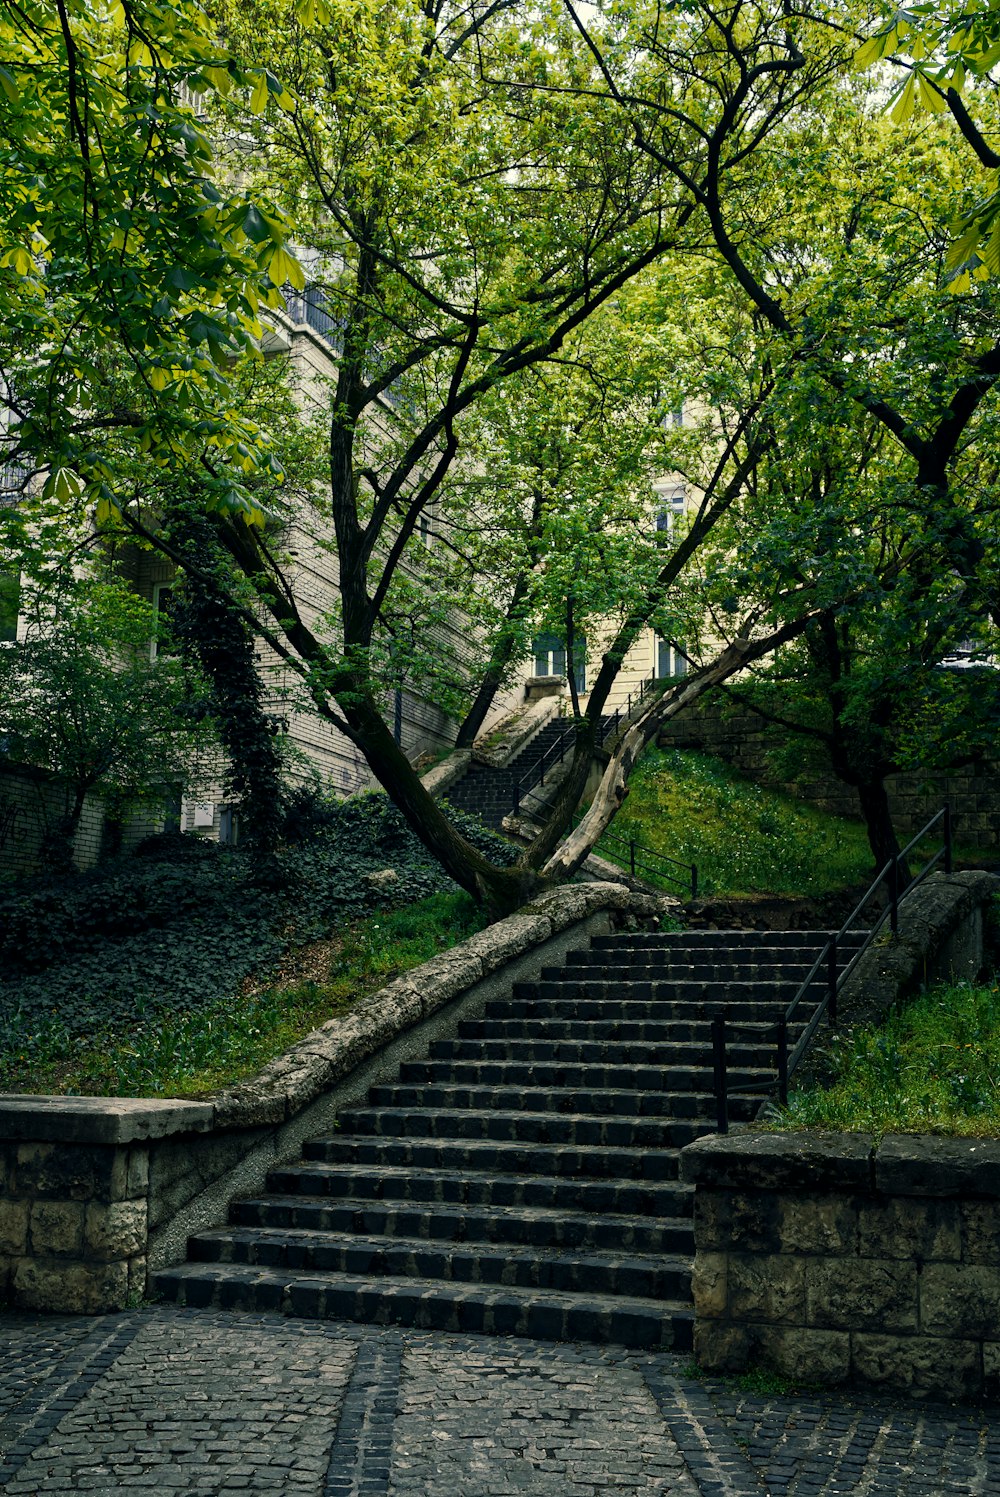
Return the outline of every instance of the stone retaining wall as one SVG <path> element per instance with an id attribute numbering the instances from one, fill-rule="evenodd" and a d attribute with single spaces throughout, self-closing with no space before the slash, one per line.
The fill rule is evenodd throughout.
<path id="1" fill-rule="evenodd" d="M 926 1396 L 1000 1397 L 1000 1141 L 890 1136 L 877 1145 L 869 1135 L 775 1133 L 707 1137 L 685 1149 L 681 1177 L 696 1185 L 695 1357 L 705 1369 L 733 1373 L 761 1363 L 791 1377 L 825 1385 L 852 1381 Z"/>
<path id="2" fill-rule="evenodd" d="M 456 1034 L 459 1020 L 481 1014 L 490 999 L 508 993 L 514 980 L 529 980 L 615 921 L 654 920 L 676 901 L 633 894 L 618 884 L 588 884 L 549 891 L 517 913 L 409 972 L 357 1005 L 346 1017 L 327 1022 L 249 1081 L 204 1101 L 0 1096 L 0 1298 L 19 1308 L 98 1313 L 122 1307 L 145 1290 L 147 1271 L 183 1259 L 188 1234 L 225 1221 L 230 1200 L 261 1191 L 269 1168 L 299 1155 L 303 1140 L 330 1127 L 338 1111 L 362 1100 L 371 1085 L 394 1078 L 401 1060 L 425 1054 L 429 1040 Z"/>
<path id="3" fill-rule="evenodd" d="M 791 780 L 775 768 L 775 753 L 786 745 L 788 736 L 782 729 L 764 722 L 756 714 L 716 693 L 711 693 L 668 722 L 661 730 L 657 742 L 664 748 L 691 748 L 723 758 L 743 774 L 773 788 L 789 790 L 808 801 L 839 816 L 859 819 L 857 794 L 833 775 L 816 766 Z M 996 763 L 966 766 L 950 772 L 935 771 L 894 775 L 886 781 L 897 832 L 908 837 L 920 830 L 946 800 L 952 804 L 956 821 L 955 837 L 965 845 L 995 851 L 1000 843 L 1000 765 Z"/>
<path id="4" fill-rule="evenodd" d="M 875 1141 L 869 1134 L 750 1132 L 700 1139 L 681 1152 L 681 1178 L 695 1186 L 695 1357 L 706 1370 L 732 1372 L 763 1363 L 790 1377 L 826 1384 L 855 1381 L 913 1393 L 963 1397 L 1000 1396 L 1000 1141 L 906 1136 Z M 1000 880 L 984 872 L 932 875 L 900 903 L 898 934 L 880 933 L 845 985 L 840 1000 L 842 1022 L 879 1022 L 890 1007 L 936 977 L 976 978 L 987 957 L 984 909 L 1000 890 Z"/>

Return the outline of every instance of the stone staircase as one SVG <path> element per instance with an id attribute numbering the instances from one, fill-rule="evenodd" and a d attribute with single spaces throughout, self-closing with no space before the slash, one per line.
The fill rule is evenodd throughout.
<path id="1" fill-rule="evenodd" d="M 678 1181 L 679 1148 L 713 1128 L 711 1018 L 721 1012 L 737 1029 L 730 1052 L 731 1118 L 750 1120 L 762 1099 L 740 1090 L 773 1075 L 773 1027 L 806 974 L 827 934 L 740 932 L 606 935 L 487 1007 L 484 1018 L 461 1021 L 456 1039 L 433 1041 L 428 1059 L 403 1062 L 397 1083 L 372 1087 L 367 1105 L 341 1113 L 339 1132 L 307 1142 L 302 1161 L 272 1170 L 263 1196 L 233 1203 L 229 1225 L 191 1238 L 188 1263 L 156 1274 L 154 1290 L 181 1303 L 450 1330 L 681 1349 L 691 1346 L 690 1263 L 693 1251 L 691 1190 Z"/>
<path id="2" fill-rule="evenodd" d="M 569 718 L 557 717 L 545 725 L 507 767 L 497 768 L 473 761 L 462 778 L 449 787 L 445 795 L 450 804 L 459 809 L 478 816 L 487 825 L 495 830 L 501 829 L 503 818 L 511 814 L 514 804 L 514 787 L 518 780 L 548 752 L 570 725 Z"/>

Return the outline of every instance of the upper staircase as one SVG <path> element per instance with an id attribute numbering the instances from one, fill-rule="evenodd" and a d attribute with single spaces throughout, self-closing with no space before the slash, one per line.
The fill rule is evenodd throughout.
<path id="1" fill-rule="evenodd" d="M 473 760 L 464 776 L 449 787 L 446 794 L 450 805 L 477 816 L 489 827 L 499 830 L 505 817 L 511 814 L 515 803 L 515 787 L 522 778 L 549 753 L 571 724 L 568 719 L 559 717 L 548 722 L 507 766 L 500 768 L 486 765 Z"/>
<path id="2" fill-rule="evenodd" d="M 232 1205 L 229 1225 L 191 1238 L 189 1263 L 156 1274 L 155 1290 L 186 1305 L 238 1307 L 383 1324 L 680 1349 L 691 1347 L 692 1194 L 678 1179 L 679 1149 L 714 1127 L 711 1019 L 721 1012 L 735 1031 L 729 1058 L 730 1118 L 750 1121 L 762 1099 L 747 1089 L 774 1076 L 774 1028 L 827 938 L 827 932 L 709 932 L 604 935 L 487 1007 L 484 1018 L 461 1021 L 456 1038 L 431 1042 L 428 1058 L 404 1062 L 394 1084 L 373 1086 L 366 1105 L 340 1113 L 338 1132 L 307 1141 L 301 1161 L 272 1170 L 264 1195 Z M 814 1011 L 806 1002 L 799 1007 L 803 1025 Z"/>

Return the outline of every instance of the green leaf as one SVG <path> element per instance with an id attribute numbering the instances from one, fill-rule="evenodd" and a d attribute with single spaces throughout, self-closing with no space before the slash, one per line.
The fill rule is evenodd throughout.
<path id="1" fill-rule="evenodd" d="M 916 95 L 915 84 L 915 76 L 911 74 L 889 116 L 896 125 L 904 123 L 911 118 L 914 112 Z"/>

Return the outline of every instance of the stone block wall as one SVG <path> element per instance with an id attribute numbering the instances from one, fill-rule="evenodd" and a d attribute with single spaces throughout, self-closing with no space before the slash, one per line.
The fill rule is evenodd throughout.
<path id="1" fill-rule="evenodd" d="M 31 1309 L 49 1308 L 55 1300 L 67 1311 L 93 1313 L 124 1305 L 144 1291 L 146 1278 L 148 1151 L 145 1145 L 9 1139 L 0 1144 L 0 1299 Z"/>
<path id="2" fill-rule="evenodd" d="M 764 1364 L 787 1376 L 820 1384 L 855 1383 L 934 1397 L 1000 1397 L 1000 1141 L 909 1136 L 886 1137 L 879 1143 L 862 1134 L 751 1133 L 702 1139 L 682 1152 L 682 1177 L 695 1185 L 695 1357 L 705 1369 L 729 1373 Z"/>
<path id="3" fill-rule="evenodd" d="M 788 790 L 824 810 L 843 817 L 859 819 L 857 794 L 831 774 L 810 768 L 792 782 L 775 768 L 775 752 L 787 741 L 781 730 L 722 696 L 710 693 L 664 725 L 657 740 L 662 748 L 690 748 L 722 758 L 741 773 L 771 788 Z M 947 800 L 953 806 L 956 838 L 967 846 L 995 850 L 1000 844 L 1000 763 L 983 763 L 948 772 L 908 773 L 889 777 L 887 785 L 897 833 L 908 837 L 920 830 Z"/>

